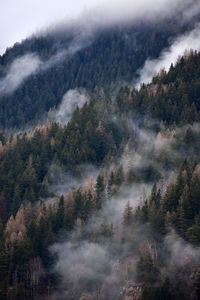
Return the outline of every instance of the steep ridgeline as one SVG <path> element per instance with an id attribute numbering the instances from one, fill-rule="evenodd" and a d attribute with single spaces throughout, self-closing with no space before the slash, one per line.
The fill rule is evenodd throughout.
<path id="1" fill-rule="evenodd" d="M 116 102 L 120 108 L 120 111 L 124 111 L 124 113 L 131 114 L 136 113 L 140 115 L 140 118 L 146 115 L 154 120 L 163 121 L 167 124 L 183 124 L 198 122 L 200 121 L 200 101 L 199 103 L 200 95 L 200 54 L 196 52 L 190 51 L 183 57 L 180 60 L 174 67 L 172 64 L 168 74 L 163 70 L 158 76 L 154 77 L 152 83 L 146 85 L 142 85 L 139 91 L 137 90 L 126 87 L 122 87 L 116 98 Z"/>
<path id="2" fill-rule="evenodd" d="M 147 58 L 157 58 L 162 49 L 169 46 L 169 37 L 172 38 L 181 33 L 187 28 L 187 25 L 181 26 L 177 21 L 171 20 L 166 21 L 162 24 L 145 24 L 99 30 L 92 35 L 88 37 L 87 32 L 79 32 L 78 36 L 71 30 L 63 30 L 60 33 L 56 32 L 38 37 L 34 37 L 25 41 L 21 44 L 17 44 L 12 48 L 7 50 L 5 54 L 0 58 L 0 72 L 2 80 L 11 69 L 9 69 L 13 62 L 18 58 L 22 57 L 27 54 L 34 54 L 34 63 L 38 65 L 33 73 L 22 81 L 18 88 L 9 93 L 8 85 L 5 81 L 6 88 L 6 92 L 2 92 L 0 87 L 0 126 L 4 128 L 24 126 L 29 122 L 40 119 L 53 107 L 59 104 L 67 90 L 77 87 L 84 87 L 93 92 L 96 86 L 108 90 L 112 90 L 115 86 L 121 82 L 131 82 L 136 75 L 136 71 L 142 66 Z M 11 90 L 13 87 L 13 80 L 18 80 L 21 75 L 21 70 L 17 71 L 15 66 L 15 74 L 16 78 L 11 78 Z M 31 60 L 28 65 L 30 67 L 33 62 Z"/>

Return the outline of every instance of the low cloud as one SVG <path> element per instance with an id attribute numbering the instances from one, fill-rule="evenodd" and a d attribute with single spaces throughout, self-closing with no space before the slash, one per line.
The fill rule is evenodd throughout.
<path id="1" fill-rule="evenodd" d="M 169 272 L 174 273 L 172 272 L 176 271 L 181 268 L 193 267 L 197 267 L 199 265 L 200 257 L 200 248 L 198 247 L 194 247 L 190 244 L 185 241 L 173 231 L 171 231 L 165 238 L 164 242 L 164 246 L 165 246 L 169 254 L 168 263 L 168 268 Z"/>
<path id="2" fill-rule="evenodd" d="M 97 18 L 99 15 L 99 20 L 101 20 L 102 24 L 115 24 L 121 22 L 123 23 L 141 20 L 150 21 L 160 20 L 160 19 L 171 16 L 181 13 L 183 18 L 188 19 L 192 17 L 197 14 L 200 9 L 200 4 L 195 0 L 190 0 L 186 1 L 182 0 L 161 0 L 163 1 L 155 0 L 123 0 L 111 0 L 106 2 L 102 2 L 96 10 Z M 188 10 L 188 15 L 185 14 L 185 10 Z"/>
<path id="3" fill-rule="evenodd" d="M 123 224 L 123 212 L 128 199 L 133 207 L 137 207 L 142 189 L 142 185 L 135 185 L 130 189 L 123 189 L 119 195 L 105 202 L 103 208 L 98 214 L 93 216 L 86 225 L 76 228 L 68 238 L 68 241 L 54 244 L 50 249 L 51 253 L 57 256 L 57 261 L 53 269 L 61 276 L 61 283 L 57 292 L 53 295 L 51 299 L 79 299 L 87 291 L 91 298 L 89 299 L 108 299 L 115 300 L 117 297 L 127 277 L 128 272 L 135 273 L 135 269 L 137 258 L 135 255 L 134 250 L 130 250 L 133 242 L 132 237 L 132 232 L 129 240 L 123 243 L 120 242 L 124 235 Z M 113 237 L 109 242 L 104 236 L 99 237 L 100 231 L 103 223 L 108 225 L 113 224 Z M 128 259 L 123 259 L 123 258 L 132 254 L 129 264 L 129 268 L 127 265 Z M 134 237 L 140 241 L 140 237 Z"/>
<path id="4" fill-rule="evenodd" d="M 46 30 L 41 31 L 38 35 L 44 35 L 48 33 L 57 35 L 60 31 L 64 33 L 69 32 L 73 32 L 72 39 L 67 48 L 61 49 L 47 61 L 42 61 L 36 54 L 32 53 L 16 58 L 5 72 L 5 77 L 0 79 L 0 95 L 11 93 L 17 89 L 28 77 L 40 71 L 45 71 L 65 59 L 70 59 L 75 53 L 88 46 L 97 38 L 98 32 L 101 29 L 118 24 L 142 20 L 150 21 L 170 15 L 173 12 L 181 11 L 184 19 L 191 19 L 200 9 L 200 4 L 193 0 L 187 1 L 178 0 L 174 1 L 170 0 L 165 0 L 161 1 L 155 0 L 127 1 L 123 2 L 118 0 L 117 2 L 109 1 L 108 3 L 100 2 L 97 8 L 90 10 L 86 10 L 77 18 L 73 20 L 68 20 L 50 27 Z M 140 79 L 137 83 L 137 87 L 142 83 L 148 83 L 151 79 L 153 75 L 158 73 L 161 68 L 169 69 L 171 63 L 175 63 L 179 55 L 183 55 L 185 50 L 192 48 L 198 50 L 200 49 L 200 25 L 198 24 L 194 30 L 181 36 L 175 40 L 169 49 L 164 50 L 159 58 L 152 60 L 148 59 L 143 67 L 139 72 Z"/>
<path id="5" fill-rule="evenodd" d="M 111 0 L 107 1 L 103 0 L 75 0 L 72 2 L 61 0 L 56 1 L 51 0 L 35 1 L 31 0 L 28 2 L 24 0 L 20 0 L 14 5 L 12 0 L 8 0 L 3 2 L 0 14 L 0 26 L 5 29 L 1 31 L 0 36 L 1 44 L 0 49 L 0 53 L 3 53 L 8 46 L 12 46 L 15 42 L 19 42 L 34 32 L 42 30 L 50 26 L 50 25 L 69 20 L 76 19 L 76 23 L 79 23 L 83 19 L 88 23 L 95 19 L 97 23 L 101 26 L 122 22 L 142 20 L 160 20 L 160 18 L 171 16 L 180 13 L 180 20 L 189 20 L 199 13 L 200 9 L 200 4 L 198 0 L 123 0 Z M 10 18 L 7 17 L 9 14 Z"/>
<path id="6" fill-rule="evenodd" d="M 98 244 L 86 242 L 81 243 L 80 245 L 72 242 L 68 242 L 61 245 L 57 244 L 52 247 L 52 251 L 59 252 L 60 259 L 57 263 L 55 268 L 61 273 L 64 279 L 66 273 L 66 269 L 69 276 L 68 280 L 72 280 L 77 286 L 84 280 L 93 280 L 102 277 L 104 274 L 105 265 L 108 263 L 108 256 L 106 250 Z"/>
<path id="7" fill-rule="evenodd" d="M 72 172 L 64 172 L 61 168 L 60 166 L 54 164 L 50 167 L 48 172 L 48 176 L 50 179 L 51 184 L 49 186 L 49 192 L 52 193 L 60 195 L 66 195 L 67 191 L 70 189 L 74 190 L 81 186 L 85 186 L 89 178 L 91 178 L 92 177 L 95 181 L 99 171 L 100 170 L 95 167 L 91 165 L 85 165 L 87 164 L 79 165 L 76 171 L 73 175 Z M 75 172 L 75 167 L 74 170 Z"/>
<path id="8" fill-rule="evenodd" d="M 150 254 L 154 260 L 160 259 L 160 249 L 165 252 L 166 262 L 161 269 L 159 280 L 162 280 L 166 274 L 177 283 L 177 276 L 183 277 L 182 270 L 188 275 L 192 267 L 196 267 L 200 258 L 199 249 L 191 246 L 181 238 L 174 231 L 167 234 L 162 245 L 157 242 L 152 234 L 149 224 L 143 225 L 134 223 L 128 230 L 123 224 L 124 211 L 128 200 L 133 212 L 140 205 L 144 204 L 145 200 L 149 198 L 153 183 L 146 185 L 142 183 L 133 182 L 128 185 L 123 184 L 116 195 L 108 197 L 108 178 L 105 174 L 105 198 L 101 210 L 93 214 L 86 224 L 80 221 L 76 223 L 74 230 L 63 237 L 65 242 L 57 243 L 50 248 L 51 253 L 56 254 L 57 259 L 54 268 L 61 280 L 58 289 L 54 294 L 51 299 L 80 299 L 85 293 L 89 295 L 90 299 L 108 299 L 115 300 L 125 284 L 130 278 L 136 278 L 136 269 L 138 258 L 142 255 Z M 131 168 L 139 168 L 150 163 L 161 171 L 168 175 L 169 166 L 165 169 L 161 161 L 157 164 L 155 154 L 159 156 L 160 152 L 166 151 L 167 160 L 169 160 L 169 156 L 176 156 L 172 159 L 182 161 L 184 153 L 173 150 L 172 144 L 176 142 L 177 135 L 184 136 L 186 128 L 178 128 L 176 132 L 167 130 L 159 133 L 158 135 L 151 133 L 151 130 L 140 129 L 136 124 L 129 122 L 130 126 L 135 133 L 136 130 L 142 146 L 138 148 L 138 154 L 132 155 L 130 154 L 129 158 L 132 162 Z M 167 182 L 164 177 L 156 185 L 164 196 L 164 194 Z M 196 123 L 191 129 L 198 133 L 200 128 Z M 106 235 L 104 230 L 110 230 L 111 234 L 109 238 Z M 173 162 L 173 170 L 176 171 L 176 164 Z M 121 160 L 123 167 L 125 162 Z M 102 174 L 106 170 L 101 170 Z"/>
<path id="9" fill-rule="evenodd" d="M 72 114 L 76 108 L 77 107 L 81 108 L 83 107 L 85 103 L 89 102 L 89 98 L 88 97 L 84 91 L 74 90 L 69 90 L 63 97 L 61 104 L 59 106 L 57 111 L 55 115 L 55 121 L 58 122 L 63 125 L 68 123 L 68 122 L 71 118 Z"/>
<path id="10" fill-rule="evenodd" d="M 34 54 L 27 54 L 25 55 L 15 59 L 10 66 L 4 78 L 0 80 L 0 94 L 6 94 L 11 93 L 17 89 L 23 82 L 26 78 L 33 74 L 37 72 L 42 64 L 42 63 L 38 56 Z"/>
<path id="11" fill-rule="evenodd" d="M 200 23 L 198 23 L 195 28 L 191 31 L 184 34 L 175 39 L 169 49 L 166 49 L 163 51 L 158 59 L 147 59 L 142 69 L 138 71 L 139 75 L 139 79 L 136 84 L 136 87 L 139 88 L 141 84 L 145 83 L 146 84 L 151 82 L 153 76 L 158 74 L 163 68 L 167 71 L 168 71 L 171 65 L 176 63 L 179 57 L 184 55 L 185 51 L 191 49 L 199 51 L 200 49 Z"/>
<path id="12" fill-rule="evenodd" d="M 64 60 L 70 59 L 73 55 L 82 49 L 90 45 L 94 39 L 94 35 L 93 31 L 87 30 L 85 32 L 85 28 L 80 28 L 79 26 L 74 29 L 74 34 L 72 39 L 69 43 L 68 47 L 64 48 L 60 48 L 57 53 L 45 61 L 42 61 L 39 56 L 35 53 L 29 53 L 15 59 L 11 64 L 8 69 L 4 71 L 5 75 L 4 77 L 0 79 L 0 95 L 3 95 L 13 93 L 16 89 L 22 85 L 25 80 L 32 75 L 37 73 L 46 71 L 48 69 L 53 67 Z"/>

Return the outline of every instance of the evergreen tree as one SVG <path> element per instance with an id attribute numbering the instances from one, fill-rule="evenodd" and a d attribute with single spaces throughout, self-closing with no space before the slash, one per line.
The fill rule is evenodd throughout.
<path id="1" fill-rule="evenodd" d="M 123 214 L 123 225 L 126 226 L 130 226 L 132 222 L 133 215 L 132 211 L 132 207 L 130 205 L 130 201 L 128 201 L 125 207 Z"/>
<path id="2" fill-rule="evenodd" d="M 97 209 L 100 209 L 101 208 L 103 203 L 105 200 L 105 190 L 104 177 L 102 175 L 98 175 L 96 182 L 96 186 L 95 187 L 97 195 L 97 205 L 96 203 Z"/>

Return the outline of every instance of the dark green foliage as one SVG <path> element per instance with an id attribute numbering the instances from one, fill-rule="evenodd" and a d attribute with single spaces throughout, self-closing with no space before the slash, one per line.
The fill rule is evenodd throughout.
<path id="1" fill-rule="evenodd" d="M 3 224 L 5 224 L 5 223 L 7 219 L 7 209 L 6 200 L 3 193 L 1 193 L 0 196 L 0 219 Z"/>
<path id="2" fill-rule="evenodd" d="M 141 212 L 141 221 L 144 223 L 148 222 L 148 204 L 146 200 L 145 203 L 142 207 Z"/>
<path id="3" fill-rule="evenodd" d="M 8 276 L 9 268 L 9 260 L 8 256 L 6 252 L 2 250 L 0 253 L 0 271 L 1 269 L 0 276 L 0 280 L 1 282 L 7 280 Z"/>
<path id="4" fill-rule="evenodd" d="M 27 79 L 22 86 L 17 89 L 13 94 L 1 96 L 0 103 L 0 126 L 5 127 L 16 127 L 24 125 L 28 122 L 40 119 L 51 108 L 58 105 L 66 91 L 78 87 L 84 87 L 94 92 L 96 87 L 103 87 L 108 90 L 114 88 L 113 84 L 124 81 L 130 82 L 136 74 L 136 72 L 144 63 L 147 57 L 157 57 L 163 48 L 169 45 L 168 39 L 182 30 L 181 26 L 173 21 L 169 20 L 167 24 L 149 24 L 129 26 L 124 28 L 114 28 L 96 33 L 96 39 L 91 43 L 86 43 L 86 47 L 76 53 L 69 59 L 68 57 L 53 67 L 45 71 L 34 75 Z M 56 38 L 50 34 L 48 36 L 38 37 L 26 40 L 21 44 L 16 44 L 12 49 L 8 49 L 6 53 L 0 58 L 0 77 L 4 69 L 16 58 L 27 53 L 37 53 L 42 60 L 46 61 L 58 52 L 67 49 L 73 39 L 73 33 L 66 30 L 62 33 L 58 33 Z M 121 100 L 118 99 L 121 104 Z"/>
<path id="5" fill-rule="evenodd" d="M 137 277 L 139 281 L 144 281 L 145 283 L 152 284 L 156 282 L 157 282 L 159 273 L 158 269 L 156 266 L 154 261 L 150 255 L 148 255 L 140 257 L 140 259 L 137 265 Z"/>
<path id="6" fill-rule="evenodd" d="M 192 124 L 200 121 L 200 106 L 199 102 L 200 88 L 200 78 L 199 74 L 200 70 L 200 53 L 195 52 L 191 52 L 190 56 L 180 61 L 173 69 L 176 74 L 173 79 L 169 79 L 171 75 L 171 70 L 165 75 L 160 75 L 153 79 L 153 83 L 147 85 L 143 85 L 139 91 L 125 87 L 121 88 L 116 98 L 116 105 L 125 113 L 136 112 L 140 114 L 140 116 L 147 115 L 153 119 L 158 119 L 164 121 L 168 124 Z M 191 145 L 194 140 L 194 136 L 192 135 L 190 130 L 187 130 L 185 138 L 186 145 Z M 190 76 L 192 72 L 192 81 Z M 152 92 L 153 89 L 156 92 Z"/>
<path id="7" fill-rule="evenodd" d="M 166 277 L 160 286 L 156 286 L 148 285 L 145 286 L 144 291 L 142 296 L 142 300 L 172 300 L 176 299 L 179 300 L 184 299 L 184 300 L 188 299 L 189 295 L 188 291 L 187 290 L 185 294 L 185 288 L 176 286 L 174 284 L 172 281 L 170 281 L 168 277 Z"/>
<path id="8" fill-rule="evenodd" d="M 103 203 L 105 200 L 105 188 L 104 177 L 100 175 L 98 175 L 96 183 L 96 187 L 97 199 L 97 204 L 98 208 L 101 208 L 103 204 Z"/>
<path id="9" fill-rule="evenodd" d="M 123 214 L 123 225 L 126 226 L 130 226 L 133 220 L 132 206 L 131 208 L 130 203 L 129 201 L 128 201 L 125 207 Z"/>
<path id="10" fill-rule="evenodd" d="M 163 214 L 159 212 L 157 213 L 151 218 L 151 222 L 152 228 L 155 232 L 162 234 L 165 233 L 165 219 Z"/>
<path id="11" fill-rule="evenodd" d="M 99 234 L 102 238 L 108 238 L 110 239 L 113 235 L 113 228 L 112 224 L 109 224 L 107 220 L 108 219 L 104 219 L 100 227 Z"/>
<path id="12" fill-rule="evenodd" d="M 51 284 L 55 287 L 59 281 L 52 267 L 57 258 L 51 254 L 51 246 L 63 239 L 69 239 L 72 232 L 76 235 L 91 235 L 88 240 L 93 243 L 107 245 L 110 259 L 119 256 L 119 270 L 124 278 L 135 273 L 129 270 L 126 260 L 134 263 L 140 252 L 140 257 L 136 268 L 138 281 L 144 286 L 143 299 L 169 300 L 174 299 L 189 299 L 190 290 L 194 288 L 194 295 L 199 296 L 199 271 L 192 276 L 193 270 L 180 270 L 174 275 L 168 266 L 169 254 L 165 248 L 165 237 L 172 227 L 181 238 L 195 246 L 200 246 L 200 168 L 198 164 L 200 147 L 199 132 L 190 125 L 177 130 L 170 145 L 172 152 L 179 153 L 180 158 L 170 157 L 167 149 L 160 152 L 155 150 L 153 145 L 148 149 L 137 133 L 137 129 L 132 129 L 127 119 L 138 125 L 138 130 L 143 126 L 149 130 L 145 115 L 161 120 L 163 125 L 158 123 L 148 126 L 157 133 L 164 125 L 171 124 L 170 130 L 176 128 L 174 122 L 181 125 L 199 121 L 199 94 L 200 54 L 192 52 L 188 58 L 182 58 L 176 66 L 171 66 L 169 73 L 156 76 L 153 81 L 156 94 L 151 93 L 152 85 L 147 86 L 143 85 L 139 91 L 133 90 L 125 86 L 120 89 L 114 102 L 105 95 L 101 98 L 95 85 L 107 87 L 113 81 L 123 79 L 130 80 L 138 66 L 142 65 L 147 55 L 156 56 L 166 41 L 169 32 L 163 32 L 163 28 L 153 31 L 154 44 L 148 43 L 152 38 L 152 28 L 142 27 L 142 35 L 138 34 L 139 28 L 126 28 L 126 38 L 123 30 L 118 29 L 106 34 L 101 33 L 92 46 L 76 54 L 73 59 L 28 80 L 14 94 L 4 98 L 0 107 L 0 122 L 3 126 L 25 124 L 28 119 L 33 120 L 51 107 L 58 104 L 64 92 L 70 87 L 83 86 L 94 91 L 89 104 L 75 110 L 69 123 L 63 127 L 55 123 L 48 123 L 31 133 L 11 137 L 10 141 L 0 133 L 0 299 L 36 299 L 48 294 Z M 179 166 L 185 155 L 188 159 L 181 165 L 176 181 L 172 182 L 163 189 L 154 184 L 150 197 L 143 195 L 140 206 L 134 211 L 129 201 L 121 213 L 121 219 L 113 222 L 108 218 L 103 219 L 95 233 L 89 230 L 91 216 L 101 217 L 100 209 L 104 209 L 107 200 L 118 201 L 117 196 L 124 197 L 119 193 L 137 182 L 151 183 L 163 179 L 158 169 L 157 164 L 167 172 Z M 80 187 L 69 191 L 66 197 L 57 195 L 52 204 L 46 204 L 40 199 L 55 196 L 48 191 L 48 187 L 53 181 L 51 174 L 51 165 L 58 165 L 63 171 L 78 176 L 83 164 L 90 164 L 102 168 L 94 186 Z M 26 40 L 23 46 L 17 45 L 1 58 L 1 64 L 5 66 L 10 63 L 15 55 L 20 56 L 28 50 L 38 51 L 43 58 L 55 54 L 54 41 L 41 38 L 31 42 Z M 126 174 L 126 167 L 119 163 L 119 158 L 124 155 L 126 146 L 131 148 L 134 153 L 141 153 L 141 159 L 147 156 L 156 164 L 143 162 L 141 167 L 131 167 Z M 31 282 L 31 274 L 35 276 L 34 268 L 44 271 L 35 287 Z M 14 218 L 19 208 L 24 215 L 16 225 Z M 98 284 L 92 277 L 92 284 L 100 292 Z M 10 109 L 10 105 L 15 101 L 17 105 Z M 169 273 L 172 278 L 178 276 L 173 281 L 167 277 Z M 63 40 L 63 47 L 70 41 Z M 133 49 L 132 40 L 138 47 Z M 13 113 L 17 115 L 14 120 Z"/>
<path id="13" fill-rule="evenodd" d="M 161 198 L 160 192 L 156 190 L 156 186 L 153 187 L 149 200 L 146 200 L 136 213 L 142 223 L 150 222 L 152 230 L 157 234 L 165 235 L 167 226 L 173 227 L 184 239 L 195 245 L 198 245 L 200 241 L 200 220 L 199 213 L 200 215 L 199 199 L 200 189 L 199 165 L 197 163 L 195 168 L 191 169 L 185 160 L 174 184 L 169 184 L 166 189 L 165 193 Z"/>
<path id="14" fill-rule="evenodd" d="M 194 225 L 188 228 L 186 232 L 186 238 L 191 244 L 198 245 L 200 241 L 200 226 L 196 224 L 194 224 Z"/>
<path id="15" fill-rule="evenodd" d="M 0 188 L 2 192 L 0 199 L 0 205 L 2 205 L 2 209 L 0 213 L 4 223 L 8 211 L 8 215 L 16 212 L 22 203 L 30 202 L 33 203 L 39 200 L 39 197 L 48 197 L 48 169 L 51 164 L 58 164 L 62 166 L 64 170 L 75 172 L 77 166 L 84 163 L 97 165 L 101 164 L 108 153 L 114 154 L 121 143 L 123 137 L 114 123 L 112 123 L 104 113 L 104 119 L 100 120 L 101 115 L 97 114 L 95 105 L 93 102 L 89 105 L 85 105 L 80 111 L 77 107 L 70 122 L 64 128 L 54 123 L 50 125 L 47 123 L 44 130 L 36 130 L 31 138 L 26 134 L 19 136 L 11 141 L 11 145 L 2 154 L 0 158 Z M 103 201 L 104 196 L 100 190 L 98 192 L 98 201 Z M 115 180 L 121 181 L 120 169 Z M 5 206 L 3 194 L 6 195 L 6 208 Z"/>
<path id="16" fill-rule="evenodd" d="M 200 299 L 200 271 L 198 270 L 195 275 L 195 286 L 197 297 L 197 299 Z"/>

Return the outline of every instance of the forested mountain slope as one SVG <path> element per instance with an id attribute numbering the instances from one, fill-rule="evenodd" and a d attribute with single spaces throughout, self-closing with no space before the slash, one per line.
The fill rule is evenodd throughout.
<path id="1" fill-rule="evenodd" d="M 152 84 L 147 85 L 143 85 L 139 91 L 126 87 L 122 87 L 117 96 L 116 101 L 121 110 L 130 113 L 138 113 L 142 116 L 147 115 L 151 118 L 164 121 L 168 124 L 186 124 L 200 121 L 200 117 L 199 113 L 200 107 L 199 99 L 200 91 L 200 55 L 193 51 L 186 53 L 185 57 L 182 57 L 175 68 L 172 64 L 168 73 L 161 71 L 160 75 L 153 78 Z"/>
<path id="2" fill-rule="evenodd" d="M 29 122 L 40 119 L 46 115 L 49 109 L 59 104 L 67 90 L 78 87 L 84 87 L 91 91 L 95 91 L 95 87 L 103 88 L 108 91 L 112 90 L 121 82 L 131 82 L 136 76 L 136 71 L 143 65 L 147 58 L 154 58 L 158 57 L 163 48 L 168 47 L 171 39 L 192 27 L 192 24 L 179 24 L 178 18 L 169 19 L 159 23 L 143 23 L 135 25 L 117 26 L 119 27 L 98 30 L 93 36 L 87 33 L 87 28 L 67 29 L 60 32 L 56 32 L 31 38 L 20 44 L 16 44 L 13 48 L 9 49 L 0 59 L 0 64 L 1 84 L 4 84 L 4 78 L 14 62 L 18 59 L 22 58 L 27 55 L 34 55 L 29 58 L 29 65 L 38 63 L 38 67 L 35 72 L 22 81 L 18 88 L 12 91 L 2 92 L 1 87 L 0 100 L 0 126 L 3 128 L 24 126 Z M 15 69 L 16 74 L 16 78 L 11 79 L 12 87 L 22 74 L 18 64 L 19 72 Z"/>
<path id="3" fill-rule="evenodd" d="M 106 157 L 119 155 L 128 140 L 132 138 L 132 144 L 136 148 L 138 143 L 137 134 L 137 129 L 132 129 L 128 121 L 138 123 L 139 128 L 149 126 L 151 130 L 155 130 L 155 135 L 160 129 L 160 122 L 163 121 L 167 125 L 185 125 L 192 124 L 199 121 L 200 116 L 198 99 L 200 82 L 199 70 L 200 66 L 200 53 L 191 53 L 190 57 L 184 58 L 174 67 L 171 68 L 168 74 L 153 79 L 153 83 L 142 87 L 139 91 L 125 87 L 121 88 L 114 101 L 109 100 L 105 97 L 100 100 L 93 99 L 81 109 L 76 109 L 73 114 L 70 122 L 64 127 L 58 124 L 47 122 L 44 126 L 40 126 L 29 133 L 15 136 L 8 142 L 2 134 L 0 166 L 1 191 L 6 195 L 8 210 L 14 212 L 19 208 L 20 204 L 29 199 L 33 202 L 37 201 L 44 189 L 43 181 L 47 174 L 51 164 L 58 164 L 64 167 L 66 171 L 73 170 L 79 165 L 84 163 L 91 164 L 100 165 Z M 189 142 L 196 140 L 198 141 L 198 134 L 194 132 L 188 138 Z M 193 75 L 193 80 L 187 85 L 187 79 L 190 75 L 189 67 Z M 197 157 L 199 148 L 197 141 L 193 147 Z M 169 80 L 174 72 L 176 80 L 169 82 Z M 146 121 L 151 117 L 155 117 L 156 122 Z M 177 143 L 176 147 L 180 147 L 181 143 L 180 138 Z M 188 145 L 182 149 L 189 153 Z M 153 86 L 154 93 L 151 92 Z M 12 166 L 11 170 L 8 166 Z M 164 91 L 163 86 L 166 87 Z"/>
<path id="4" fill-rule="evenodd" d="M 199 245 L 200 241 L 199 170 L 200 133 L 199 120 L 199 85 L 200 53 L 191 52 L 172 67 L 168 73 L 164 72 L 154 77 L 152 82 L 138 90 L 125 86 L 120 89 L 114 100 L 106 95 L 96 97 L 91 92 L 89 103 L 75 110 L 70 121 L 65 125 L 47 121 L 44 125 L 38 126 L 29 132 L 8 138 L 1 133 L 0 156 L 0 216 L 1 220 L 0 233 L 0 295 L 2 299 L 102 299 L 121 300 L 137 292 L 139 299 L 199 299 L 200 283 Z"/>

